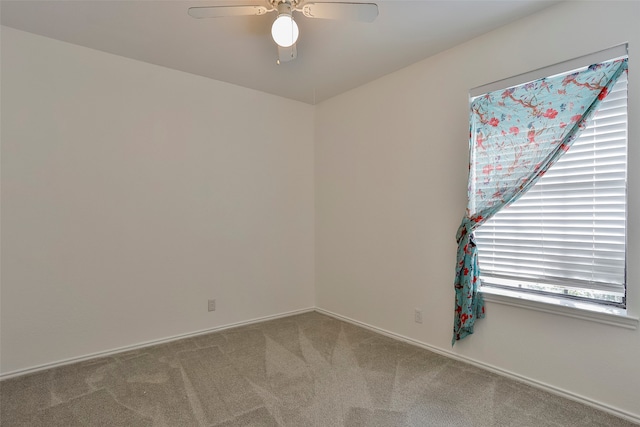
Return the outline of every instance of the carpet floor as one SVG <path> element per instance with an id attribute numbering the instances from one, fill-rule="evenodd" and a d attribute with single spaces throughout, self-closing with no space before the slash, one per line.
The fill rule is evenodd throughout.
<path id="1" fill-rule="evenodd" d="M 315 312 L 302 314 L 222 331 L 43 371 L 0 382 L 0 426 L 128 426 L 199 426 L 318 426 L 390 426 L 629 426 L 634 425 L 611 415 L 486 371 Z"/>

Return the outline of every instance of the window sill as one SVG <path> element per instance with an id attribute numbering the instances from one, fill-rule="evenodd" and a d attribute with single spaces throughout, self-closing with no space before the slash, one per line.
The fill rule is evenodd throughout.
<path id="1" fill-rule="evenodd" d="M 634 330 L 638 329 L 640 321 L 639 318 L 628 315 L 626 310 L 614 307 L 610 307 L 577 301 L 573 301 L 545 296 L 528 294 L 515 291 L 494 288 L 483 286 L 480 290 L 482 293 L 485 301 L 505 305 L 576 318 Z"/>

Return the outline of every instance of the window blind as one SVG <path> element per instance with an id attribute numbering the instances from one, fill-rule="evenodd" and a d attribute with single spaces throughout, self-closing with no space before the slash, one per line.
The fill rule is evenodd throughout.
<path id="1" fill-rule="evenodd" d="M 482 283 L 528 291 L 557 294 L 623 306 L 625 302 L 627 109 L 627 80 L 624 72 L 607 97 L 600 103 L 599 108 L 568 152 L 524 195 L 510 206 L 504 208 L 475 232 Z"/>

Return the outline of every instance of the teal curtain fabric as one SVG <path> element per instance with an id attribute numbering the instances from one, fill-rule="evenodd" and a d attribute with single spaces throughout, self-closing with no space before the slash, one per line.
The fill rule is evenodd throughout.
<path id="1" fill-rule="evenodd" d="M 470 156 L 467 210 L 456 236 L 458 245 L 455 283 L 455 312 L 452 345 L 458 340 L 472 334 L 475 321 L 486 314 L 482 294 L 478 292 L 480 271 L 477 260 L 477 251 L 472 232 L 505 206 L 514 202 L 521 196 L 567 151 L 602 99 L 606 96 L 620 75 L 627 70 L 627 58 L 593 65 L 576 72 L 546 78 L 504 90 L 489 93 L 472 100 L 470 115 Z"/>

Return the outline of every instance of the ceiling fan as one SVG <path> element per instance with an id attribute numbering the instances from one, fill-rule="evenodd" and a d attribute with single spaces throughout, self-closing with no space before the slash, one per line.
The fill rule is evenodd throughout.
<path id="1" fill-rule="evenodd" d="M 279 58 L 276 63 L 289 62 L 297 57 L 296 43 L 299 33 L 298 27 L 293 18 L 293 12 L 299 12 L 307 18 L 359 21 L 360 22 L 373 22 L 378 15 L 378 6 L 374 3 L 334 2 L 309 2 L 305 0 L 265 0 L 265 6 L 255 5 L 212 6 L 200 7 L 192 7 L 188 9 L 188 14 L 194 18 L 214 18 L 244 16 L 255 16 L 264 15 L 270 12 L 277 11 L 277 16 L 272 26 L 272 36 L 278 47 Z"/>

